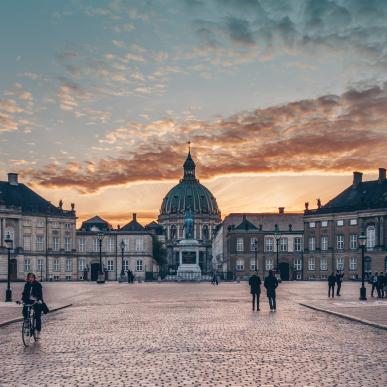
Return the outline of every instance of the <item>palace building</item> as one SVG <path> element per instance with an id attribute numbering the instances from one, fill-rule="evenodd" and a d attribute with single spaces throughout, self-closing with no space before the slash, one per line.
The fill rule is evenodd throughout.
<path id="1" fill-rule="evenodd" d="M 365 269 L 367 276 L 375 272 L 387 271 L 387 190 L 386 169 L 380 167 L 378 180 L 368 181 L 363 181 L 361 172 L 354 172 L 352 184 L 325 205 L 321 205 L 318 199 L 317 209 L 310 209 L 307 202 L 305 206 L 304 217 L 305 241 L 305 258 L 304 275 L 306 279 L 319 279 L 326 278 L 331 271 L 341 270 L 344 274 L 344 278 L 351 279 L 361 278 L 362 263 L 361 258 L 361 250 L 358 245 L 358 236 L 363 232 L 367 238 L 365 252 Z"/>

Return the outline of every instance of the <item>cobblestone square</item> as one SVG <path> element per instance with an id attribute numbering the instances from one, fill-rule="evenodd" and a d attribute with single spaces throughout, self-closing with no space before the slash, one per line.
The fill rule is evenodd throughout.
<path id="1" fill-rule="evenodd" d="M 21 341 L 20 322 L 0 329 L 0 348 L 2 361 L 0 367 L 0 386 L 94 386 L 98 385 L 123 386 L 366 386 L 386 386 L 386 331 L 335 317 L 300 306 L 299 301 L 312 300 L 326 302 L 326 283 L 285 283 L 279 286 L 277 313 L 269 312 L 265 294 L 261 294 L 261 312 L 252 312 L 248 283 L 221 283 L 218 287 L 207 284 L 145 283 L 132 285 L 111 283 L 99 286 L 93 283 L 67 284 L 47 284 L 46 291 L 51 302 L 65 293 L 67 301 L 72 307 L 45 317 L 41 342 L 24 349 Z M 357 294 L 358 284 L 345 283 L 343 287 L 343 299 L 332 301 L 340 304 Z M 380 309 L 384 314 L 387 308 L 381 305 Z"/>

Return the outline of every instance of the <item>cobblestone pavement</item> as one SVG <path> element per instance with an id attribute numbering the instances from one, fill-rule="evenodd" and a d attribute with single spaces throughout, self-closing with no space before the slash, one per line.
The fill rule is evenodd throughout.
<path id="1" fill-rule="evenodd" d="M 73 307 L 51 315 L 45 320 L 42 341 L 26 349 L 21 345 L 20 324 L 14 324 L 0 329 L 0 352 L 3 360 L 0 365 L 0 386 L 24 385 L 35 386 L 94 386 L 98 385 L 123 386 L 181 386 L 186 385 L 227 386 L 386 386 L 386 351 L 387 335 L 385 331 L 352 322 L 302 307 L 296 301 L 319 293 L 319 283 L 308 285 L 308 295 L 302 295 L 304 284 L 282 284 L 278 296 L 278 312 L 272 313 L 268 310 L 267 299 L 262 295 L 261 312 L 252 312 L 247 284 L 222 283 L 218 288 L 207 284 L 109 284 L 104 285 L 84 284 L 68 284 L 76 289 L 78 285 L 86 293 L 72 296 Z"/>

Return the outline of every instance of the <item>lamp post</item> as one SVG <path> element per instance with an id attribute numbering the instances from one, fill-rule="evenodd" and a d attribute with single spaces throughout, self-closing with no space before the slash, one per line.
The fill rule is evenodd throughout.
<path id="1" fill-rule="evenodd" d="M 366 289 L 364 285 L 365 275 L 365 261 L 364 254 L 367 238 L 364 234 L 364 232 L 362 232 L 360 236 L 358 238 L 359 245 L 362 251 L 362 285 L 360 289 L 360 295 L 359 299 L 362 300 L 367 300 L 366 295 Z"/>
<path id="2" fill-rule="evenodd" d="M 10 278 L 11 258 L 11 251 L 13 247 L 13 241 L 11 237 L 9 232 L 8 232 L 4 241 L 6 245 L 6 247 L 8 251 L 8 271 L 7 282 L 6 297 L 5 302 L 12 302 L 12 291 L 10 287 Z"/>
<path id="3" fill-rule="evenodd" d="M 254 241 L 254 245 L 255 261 L 255 271 L 258 271 L 257 258 L 257 254 L 258 242 L 256 238 Z"/>
<path id="4" fill-rule="evenodd" d="M 276 271 L 278 274 L 279 270 L 279 244 L 281 236 L 281 234 L 279 230 L 279 228 L 277 224 L 275 224 L 274 236 L 276 241 Z"/>
<path id="5" fill-rule="evenodd" d="M 99 271 L 97 281 L 98 284 L 102 284 L 105 283 L 105 276 L 102 269 L 102 243 L 104 236 L 105 235 L 101 232 L 100 231 L 97 235 L 97 238 L 99 242 Z"/>
<path id="6" fill-rule="evenodd" d="M 125 243 L 123 240 L 120 242 L 121 254 L 121 258 L 122 262 L 121 263 L 121 277 L 124 277 L 125 273 L 124 272 L 124 253 L 125 247 Z"/>

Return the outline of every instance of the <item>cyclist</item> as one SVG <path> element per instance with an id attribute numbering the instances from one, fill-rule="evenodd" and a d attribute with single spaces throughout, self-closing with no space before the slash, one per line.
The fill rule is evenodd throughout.
<path id="1" fill-rule="evenodd" d="M 40 339 L 40 334 L 42 325 L 41 320 L 43 297 L 42 285 L 37 281 L 34 273 L 28 273 L 27 276 L 26 281 L 22 295 L 22 301 L 27 304 L 34 304 L 33 306 L 35 313 L 36 323 L 37 339 Z M 25 319 L 28 318 L 27 307 L 23 307 L 23 316 Z"/>

